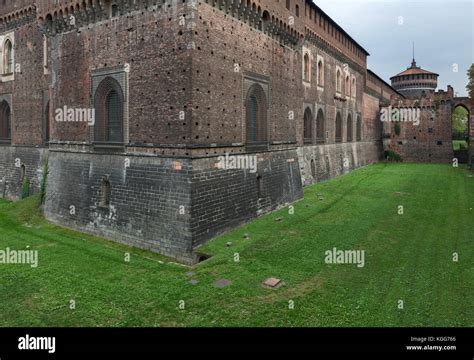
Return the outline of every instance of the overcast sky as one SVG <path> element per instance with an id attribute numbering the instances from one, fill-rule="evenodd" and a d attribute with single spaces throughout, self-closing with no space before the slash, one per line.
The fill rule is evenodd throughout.
<path id="1" fill-rule="evenodd" d="M 368 67 L 390 84 L 389 78 L 404 70 L 411 65 L 412 55 L 412 45 L 415 41 L 415 57 L 418 65 L 425 69 L 440 74 L 438 88 L 445 90 L 448 84 L 453 86 L 459 96 L 466 96 L 467 70 L 474 61 L 474 0 L 312 0 L 343 28 L 362 46 L 371 54 L 368 58 Z M 453 72 L 454 64 L 458 65 L 459 72 Z M 399 25 L 400 18 L 404 24 Z"/>

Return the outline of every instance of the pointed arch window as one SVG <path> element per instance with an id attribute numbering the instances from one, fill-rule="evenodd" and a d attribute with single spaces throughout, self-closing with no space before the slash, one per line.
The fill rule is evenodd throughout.
<path id="1" fill-rule="evenodd" d="M 336 118 L 335 135 L 335 139 L 336 143 L 338 143 L 342 142 L 342 119 L 340 114 L 338 111 Z"/>
<path id="2" fill-rule="evenodd" d="M 353 139 L 353 133 L 352 118 L 351 114 L 349 114 L 347 120 L 347 142 L 351 142 Z"/>
<path id="3" fill-rule="evenodd" d="M 308 53 L 306 52 L 304 56 L 303 67 L 303 80 L 308 81 L 309 83 L 311 76 L 311 66 L 310 57 Z"/>
<path id="4" fill-rule="evenodd" d="M 312 113 L 310 109 L 311 108 L 306 108 L 305 112 L 304 113 L 304 143 L 311 143 L 312 141 Z"/>
<path id="5" fill-rule="evenodd" d="M 248 144 L 261 144 L 267 142 L 267 102 L 266 95 L 263 89 L 259 84 L 255 83 L 248 89 L 246 100 L 246 139 Z"/>
<path id="6" fill-rule="evenodd" d="M 7 101 L 3 100 L 5 101 L 0 102 L 0 141 L 3 142 L 11 142 L 11 111 L 10 106 Z"/>
<path id="7" fill-rule="evenodd" d="M 10 39 L 7 39 L 4 44 L 3 49 L 3 75 L 8 75 L 13 74 L 14 63 L 13 52 L 13 45 Z"/>
<path id="8" fill-rule="evenodd" d="M 321 60 L 318 61 L 317 70 L 317 82 L 319 86 L 324 86 L 324 68 L 323 61 Z"/>
<path id="9" fill-rule="evenodd" d="M 316 122 L 316 140 L 318 144 L 324 144 L 325 142 L 325 120 L 324 115 L 322 110 L 321 108 L 318 112 Z"/>
<path id="10" fill-rule="evenodd" d="M 351 92 L 350 83 L 350 76 L 348 75 L 346 75 L 345 86 L 345 91 L 346 97 L 350 97 Z"/>
<path id="11" fill-rule="evenodd" d="M 336 92 L 341 93 L 342 85 L 342 77 L 341 72 L 338 68 L 336 75 Z"/>
<path id="12" fill-rule="evenodd" d="M 102 179 L 100 188 L 99 201 L 99 205 L 100 207 L 104 207 L 106 208 L 110 206 L 111 190 L 111 185 L 108 177 L 104 176 Z"/>
<path id="13" fill-rule="evenodd" d="M 118 81 L 110 77 L 106 77 L 100 84 L 97 89 L 94 100 L 95 108 L 95 112 L 94 139 L 96 143 L 100 143 L 123 144 L 124 140 L 124 121 L 123 117 L 124 109 L 124 97 L 122 89 Z"/>

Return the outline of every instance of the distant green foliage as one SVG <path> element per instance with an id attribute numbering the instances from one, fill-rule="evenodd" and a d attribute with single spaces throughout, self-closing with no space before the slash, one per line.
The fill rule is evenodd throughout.
<path id="1" fill-rule="evenodd" d="M 29 197 L 30 193 L 30 183 L 27 177 L 25 175 L 25 177 L 22 184 L 21 195 L 21 199 L 25 199 L 25 198 Z"/>
<path id="2" fill-rule="evenodd" d="M 466 132 L 468 124 L 468 112 L 464 107 L 460 106 L 458 106 L 454 111 L 452 115 L 452 126 L 453 132 L 463 133 Z"/>
<path id="3" fill-rule="evenodd" d="M 473 104 L 474 106 L 474 65 L 473 63 L 470 67 L 470 68 L 468 71 L 469 82 L 467 86 L 466 87 L 468 91 L 469 95 L 469 96 L 471 99 L 471 104 Z"/>

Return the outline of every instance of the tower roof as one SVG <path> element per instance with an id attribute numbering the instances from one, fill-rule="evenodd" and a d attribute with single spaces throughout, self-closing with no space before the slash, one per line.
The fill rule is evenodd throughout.
<path id="1" fill-rule="evenodd" d="M 416 62 L 414 58 L 410 67 L 394 76 L 393 76 L 389 79 L 392 79 L 399 76 L 411 75 L 418 74 L 429 74 L 439 76 L 439 74 L 426 70 L 425 70 L 420 67 L 416 65 Z"/>

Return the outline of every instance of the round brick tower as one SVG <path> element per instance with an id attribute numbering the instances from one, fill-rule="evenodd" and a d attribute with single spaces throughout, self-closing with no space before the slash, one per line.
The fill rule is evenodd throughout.
<path id="1" fill-rule="evenodd" d="M 404 71 L 390 78 L 392 87 L 407 97 L 420 97 L 434 92 L 437 87 L 438 74 L 425 70 L 416 65 L 415 59 L 413 59 L 411 66 Z"/>

